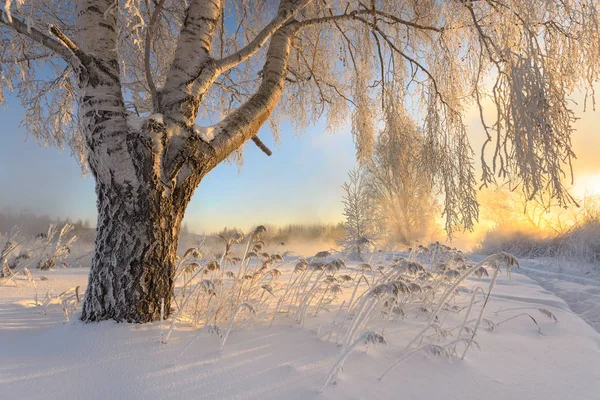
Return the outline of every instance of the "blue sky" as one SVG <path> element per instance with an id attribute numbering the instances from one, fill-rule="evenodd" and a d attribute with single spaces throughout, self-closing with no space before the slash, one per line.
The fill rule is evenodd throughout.
<path id="1" fill-rule="evenodd" d="M 222 163 L 206 177 L 196 191 L 187 211 L 185 221 L 192 231 L 209 232 L 226 226 L 244 228 L 257 224 L 275 224 L 342 221 L 341 186 L 347 176 L 347 171 L 355 165 L 355 152 L 349 127 L 334 134 L 325 131 L 324 126 L 312 126 L 298 138 L 287 124 L 282 127 L 280 145 L 275 145 L 270 131 L 265 126 L 259 133 L 260 137 L 274 152 L 269 158 L 251 144 L 246 146 L 243 168 L 239 173 L 237 164 Z M 0 150 L 0 210 L 22 211 L 27 210 L 52 216 L 89 219 L 94 222 L 96 217 L 93 176 L 82 177 L 80 168 L 68 149 L 62 150 L 38 145 L 33 137 L 28 137 L 24 128 L 19 126 L 25 111 L 18 101 L 7 96 L 7 101 L 0 110 L 2 143 Z"/>

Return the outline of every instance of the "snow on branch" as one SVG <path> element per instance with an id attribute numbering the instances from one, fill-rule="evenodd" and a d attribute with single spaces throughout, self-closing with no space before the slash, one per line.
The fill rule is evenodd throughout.
<path id="1" fill-rule="evenodd" d="M 196 125 L 194 128 L 194 132 L 199 138 L 205 142 L 209 143 L 214 139 L 215 135 L 215 126 L 212 126 L 204 127 Z"/>

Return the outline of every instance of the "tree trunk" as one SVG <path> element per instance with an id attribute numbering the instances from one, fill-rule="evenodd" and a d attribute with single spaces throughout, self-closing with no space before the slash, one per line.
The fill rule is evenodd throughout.
<path id="1" fill-rule="evenodd" d="M 98 225 L 95 248 L 82 316 L 83 321 L 98 321 L 108 319 L 132 322 L 148 322 L 160 318 L 160 301 L 164 297 L 165 311 L 168 315 L 174 274 L 175 259 L 181 221 L 181 212 L 176 211 L 172 205 L 165 202 L 161 202 L 148 190 L 134 198 L 127 188 L 119 188 L 97 184 Z M 164 208 L 172 209 L 172 214 Z"/>
<path id="2" fill-rule="evenodd" d="M 136 322 L 141 323 L 159 320 L 161 299 L 164 299 L 165 316 L 169 316 L 174 280 L 177 248 L 183 216 L 190 199 L 203 174 L 196 173 L 176 186 L 176 180 L 166 185 L 160 173 L 161 153 L 153 150 L 149 143 L 142 141 L 139 137 L 151 137 L 156 134 L 128 132 L 129 141 L 128 148 L 135 171 L 129 180 L 120 183 L 113 179 L 105 182 L 95 172 L 98 216 L 95 249 L 83 309 L 82 320 L 87 322 L 111 319 L 118 321 Z"/>

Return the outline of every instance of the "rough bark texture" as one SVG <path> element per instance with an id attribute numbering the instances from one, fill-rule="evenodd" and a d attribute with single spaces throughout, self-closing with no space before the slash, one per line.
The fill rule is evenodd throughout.
<path id="1" fill-rule="evenodd" d="M 173 122 L 181 127 L 190 129 L 193 125 L 201 102 L 205 94 L 218 76 L 218 71 L 210 55 L 213 34 L 220 15 L 220 0 L 191 1 L 187 10 L 183 28 L 179 37 L 174 60 L 166 80 L 165 86 L 160 95 L 160 102 L 161 110 L 168 122 Z"/>
<path id="2" fill-rule="evenodd" d="M 148 322 L 160 319 L 160 300 L 164 298 L 165 312 L 169 316 L 176 254 L 182 219 L 188 203 L 201 178 L 200 172 L 176 188 L 165 184 L 156 167 L 161 155 L 150 138 L 159 136 L 164 126 L 150 122 L 140 132 L 128 131 L 127 151 L 135 167 L 135 178 L 123 184 L 118 183 L 113 179 L 107 182 L 97 179 L 96 184 L 98 219 L 95 249 L 82 316 L 83 321 L 98 321 L 108 319 L 131 322 Z"/>
<path id="3" fill-rule="evenodd" d="M 182 212 L 173 204 L 166 199 L 161 199 L 160 191 L 156 191 L 152 184 L 134 193 L 132 188 L 98 183 L 96 187 L 99 213 L 96 246 L 82 316 L 83 321 L 97 321 L 107 319 L 132 322 L 148 322 L 160 318 L 160 299 L 164 297 L 167 314 L 169 310 L 176 250 L 182 216 Z"/>

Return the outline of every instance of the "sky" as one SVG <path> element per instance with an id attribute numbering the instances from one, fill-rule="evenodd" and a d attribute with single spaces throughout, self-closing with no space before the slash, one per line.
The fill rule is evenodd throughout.
<path id="1" fill-rule="evenodd" d="M 327 132 L 322 124 L 310 127 L 298 137 L 287 123 L 281 127 L 280 143 L 276 145 L 267 126 L 261 129 L 259 136 L 274 152 L 269 158 L 251 144 L 246 146 L 241 172 L 236 164 L 222 163 L 205 177 L 196 191 L 186 213 L 184 221 L 192 232 L 209 233 L 224 227 L 245 229 L 258 224 L 319 223 L 336 223 L 342 220 L 342 184 L 347 178 L 347 172 L 356 165 L 354 144 L 348 127 L 334 133 Z M 61 151 L 55 148 L 42 147 L 19 126 L 25 110 L 17 100 L 7 96 L 7 100 L 0 112 L 0 134 L 3 139 L 0 148 L 0 211 L 30 211 L 55 217 L 90 220 L 93 226 L 96 218 L 94 185 L 92 176 L 83 177 L 79 165 L 68 149 Z M 584 114 L 581 98 L 576 98 L 579 104 L 573 106 L 579 119 L 576 125 L 577 131 L 573 137 L 573 145 L 578 158 L 575 162 L 575 185 L 572 191 L 578 197 L 587 193 L 600 195 L 600 111 L 587 110 Z M 483 140 L 477 110 L 470 110 L 466 118 L 474 148 L 477 153 Z"/>
<path id="2" fill-rule="evenodd" d="M 184 221 L 190 230 L 198 233 L 215 231 L 225 227 L 235 227 L 243 229 L 259 224 L 318 223 L 336 223 L 342 220 L 341 186 L 347 177 L 347 173 L 355 164 L 355 150 L 349 128 L 333 134 L 325 131 L 324 126 L 313 126 L 299 137 L 288 124 L 283 124 L 281 131 L 280 143 L 276 144 L 267 126 L 261 129 L 259 136 L 274 152 L 269 158 L 252 144 L 247 145 L 244 154 L 244 163 L 240 172 L 237 164 L 222 163 L 205 177 L 196 191 L 186 213 Z M 0 134 L 3 139 L 0 148 L 0 211 L 18 212 L 24 210 L 55 217 L 90 220 L 93 226 L 96 218 L 94 184 L 92 175 L 83 178 L 79 164 L 66 148 L 62 152 L 55 148 L 41 146 L 19 125 L 25 111 L 16 99 L 7 97 L 7 101 L 0 111 Z"/>

